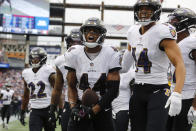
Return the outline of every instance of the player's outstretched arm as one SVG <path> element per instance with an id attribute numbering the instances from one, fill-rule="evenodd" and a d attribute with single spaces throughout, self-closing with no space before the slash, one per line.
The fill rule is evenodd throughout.
<path id="1" fill-rule="evenodd" d="M 55 113 L 57 106 L 59 103 L 62 92 L 63 86 L 64 81 L 63 80 L 61 71 L 57 68 L 59 67 L 56 67 L 56 74 L 51 74 L 49 78 L 49 81 L 52 87 L 53 87 L 51 101 L 50 109 L 49 114 L 49 122 L 52 130 L 55 130 L 56 126 L 56 119 L 57 121 L 55 114 Z"/>
<path id="2" fill-rule="evenodd" d="M 29 98 L 30 92 L 28 86 L 27 88 L 27 84 L 25 80 L 23 80 L 24 82 L 24 93 L 22 97 L 22 101 L 21 110 L 25 111 L 27 108 L 29 102 Z"/>
<path id="3" fill-rule="evenodd" d="M 71 108 L 75 106 L 77 102 L 78 96 L 78 94 L 76 86 L 77 82 L 76 73 L 77 72 L 69 70 L 67 74 L 68 89 L 68 100 L 70 104 L 70 106 Z"/>
<path id="4" fill-rule="evenodd" d="M 181 52 L 175 40 L 167 39 L 165 40 L 163 40 L 162 45 L 163 46 L 168 57 L 174 66 L 175 66 L 176 70 L 176 86 L 174 90 L 174 92 L 182 93 L 181 92 L 184 85 L 185 76 L 186 72 L 184 62 L 182 57 Z"/>
<path id="5" fill-rule="evenodd" d="M 58 68 L 57 66 L 56 68 L 56 75 L 54 75 L 52 76 L 50 81 L 51 85 L 51 86 L 54 85 L 53 87 L 54 87 L 52 91 L 51 105 L 53 105 L 57 106 L 59 104 L 62 92 L 64 80 L 63 79 L 62 73 L 61 72 Z"/>
<path id="6" fill-rule="evenodd" d="M 165 48 L 164 49 L 168 57 L 174 66 L 175 66 L 176 70 L 175 74 L 176 76 L 176 85 L 174 89 L 174 90 L 169 98 L 166 103 L 165 108 L 169 107 L 169 114 L 170 116 L 174 116 L 178 115 L 181 111 L 182 105 L 182 97 L 181 92 L 184 85 L 185 77 L 186 72 L 185 67 L 181 53 L 179 47 L 178 48 L 177 44 L 175 40 L 168 39 L 166 39 L 162 41 L 161 46 Z"/>
<path id="7" fill-rule="evenodd" d="M 23 78 L 24 84 L 24 93 L 22 98 L 22 102 L 20 116 L 20 120 L 21 124 L 25 126 L 26 122 L 25 121 L 25 112 L 27 108 L 29 102 L 29 98 L 30 92 L 28 86 L 27 88 L 27 84 L 25 80 Z"/>

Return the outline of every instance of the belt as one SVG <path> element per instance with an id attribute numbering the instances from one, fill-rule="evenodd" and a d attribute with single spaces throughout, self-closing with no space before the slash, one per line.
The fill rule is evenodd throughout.
<path id="1" fill-rule="evenodd" d="M 143 83 L 134 83 L 137 85 L 155 85 L 155 84 Z"/>
<path id="2" fill-rule="evenodd" d="M 135 86 L 132 88 L 138 88 L 139 90 L 139 88 L 147 90 L 152 90 L 163 89 L 168 88 L 169 90 L 169 88 L 168 84 L 158 84 L 160 85 L 146 83 L 135 83 Z"/>
<path id="3" fill-rule="evenodd" d="M 162 84 L 156 84 L 144 83 L 134 83 L 137 85 L 152 85 L 156 86 L 161 85 L 168 85 L 168 83 Z"/>

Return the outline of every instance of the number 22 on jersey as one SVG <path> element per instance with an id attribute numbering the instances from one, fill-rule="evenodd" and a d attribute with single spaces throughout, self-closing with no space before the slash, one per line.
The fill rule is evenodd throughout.
<path id="1" fill-rule="evenodd" d="M 136 72 L 138 72 L 138 67 L 143 67 L 144 73 L 150 73 L 151 71 L 152 63 L 153 62 L 149 61 L 148 54 L 148 49 L 147 48 L 143 48 L 143 49 L 140 53 L 138 60 L 136 58 L 135 51 L 136 53 L 136 49 L 134 46 L 132 49 L 132 55 L 135 61 L 136 65 Z"/>
<path id="2" fill-rule="evenodd" d="M 47 97 L 47 94 L 45 93 L 43 93 L 45 89 L 45 84 L 41 81 L 40 81 L 35 85 L 33 82 L 30 82 L 28 85 L 28 86 L 31 90 L 31 92 L 30 99 L 34 99 L 39 98 Z M 34 92 L 36 88 L 37 85 L 37 88 L 39 88 L 39 90 L 37 94 L 34 94 Z"/>

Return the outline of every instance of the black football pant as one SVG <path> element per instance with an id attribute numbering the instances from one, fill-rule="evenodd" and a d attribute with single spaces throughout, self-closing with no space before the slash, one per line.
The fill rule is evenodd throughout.
<path id="1" fill-rule="evenodd" d="M 7 118 L 7 125 L 9 123 L 10 115 L 10 105 L 3 105 L 2 109 L 1 110 L 1 114 L 2 120 L 4 123 L 4 119 Z"/>
<path id="2" fill-rule="evenodd" d="M 97 114 L 93 120 L 86 120 L 84 119 L 79 122 L 76 122 L 74 121 L 70 118 L 68 125 L 68 131 L 114 131 L 114 127 L 112 119 L 112 113 L 111 109 L 107 111 L 102 111 Z"/>
<path id="3" fill-rule="evenodd" d="M 65 102 L 63 111 L 62 116 L 61 125 L 62 131 L 67 131 L 67 128 L 70 115 L 71 112 L 69 102 Z"/>
<path id="4" fill-rule="evenodd" d="M 169 116 L 167 123 L 167 131 L 191 131 L 192 125 L 193 124 L 188 124 L 188 122 L 187 115 L 190 108 L 192 104 L 193 100 L 194 99 L 185 99 L 187 100 L 182 100 L 182 108 L 180 114 L 176 116 L 172 117 Z"/>
<path id="5" fill-rule="evenodd" d="M 113 119 L 115 128 L 115 131 L 127 131 L 129 123 L 129 117 L 128 112 L 130 111 L 126 110 L 123 110 L 119 111 L 117 114 L 116 112 L 116 117 L 117 118 Z"/>
<path id="6" fill-rule="evenodd" d="M 43 127 L 45 131 L 53 131 L 55 130 L 51 129 L 48 121 L 49 117 L 49 109 L 50 109 L 48 106 L 47 108 L 39 109 L 32 109 L 30 113 L 29 126 L 30 131 L 42 131 L 42 129 Z"/>
<path id="7" fill-rule="evenodd" d="M 133 95 L 131 96 L 130 103 L 130 112 L 131 128 L 132 130 L 130 131 L 165 131 L 166 129 L 166 124 L 168 116 L 168 111 L 165 107 L 166 102 L 170 94 L 169 86 L 166 84 L 161 85 L 143 84 L 135 84 L 133 88 Z"/>

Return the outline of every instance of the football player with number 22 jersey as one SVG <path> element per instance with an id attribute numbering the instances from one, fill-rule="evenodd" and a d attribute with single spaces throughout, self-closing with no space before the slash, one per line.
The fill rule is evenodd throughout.
<path id="1" fill-rule="evenodd" d="M 20 117 L 21 124 L 25 125 L 25 120 L 24 122 L 25 115 L 25 111 L 28 105 L 28 103 L 30 103 L 31 109 L 29 121 L 29 130 L 32 131 L 42 131 L 42 127 L 46 131 L 52 131 L 55 129 L 51 128 L 51 125 L 49 121 L 49 112 L 51 100 L 51 94 L 55 81 L 55 70 L 56 69 L 51 66 L 46 64 L 47 57 L 47 53 L 44 49 L 39 47 L 36 47 L 31 50 L 29 58 L 31 67 L 33 68 L 28 68 L 23 70 L 22 75 L 24 82 L 25 87 L 24 88 L 24 94 L 22 99 L 21 114 L 21 119 Z"/>

